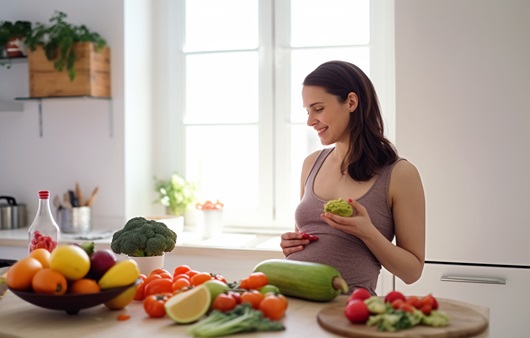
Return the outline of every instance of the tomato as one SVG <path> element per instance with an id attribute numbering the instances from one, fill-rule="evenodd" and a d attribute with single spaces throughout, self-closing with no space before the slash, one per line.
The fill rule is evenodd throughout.
<path id="1" fill-rule="evenodd" d="M 231 310 L 235 308 L 237 306 L 237 302 L 236 299 L 229 294 L 225 293 L 220 293 L 214 300 L 212 304 L 212 309 L 214 310 L 218 310 L 222 312 L 226 312 Z"/>
<path id="2" fill-rule="evenodd" d="M 189 280 L 185 278 L 179 278 L 175 280 L 174 281 L 172 284 L 172 291 L 178 291 L 182 290 L 191 286 L 191 284 Z"/>
<path id="3" fill-rule="evenodd" d="M 212 275 L 210 273 L 204 272 L 200 272 L 190 277 L 192 278 L 190 278 L 191 285 L 196 286 L 200 285 L 207 281 L 212 279 Z"/>
<path id="4" fill-rule="evenodd" d="M 144 291 L 145 297 L 155 294 L 162 293 L 171 293 L 173 290 L 172 286 L 173 284 L 172 280 L 163 278 L 164 279 L 159 279 L 153 280 L 146 284 L 145 287 Z"/>
<path id="5" fill-rule="evenodd" d="M 240 297 L 241 299 L 241 303 L 250 303 L 253 309 L 259 309 L 259 305 L 262 300 L 263 300 L 265 296 L 257 290 L 248 290 L 244 292 L 243 292 Z"/>
<path id="6" fill-rule="evenodd" d="M 399 307 L 399 311 L 400 310 L 407 312 L 412 313 L 414 312 L 414 308 L 411 304 L 404 302 L 402 302 Z"/>
<path id="7" fill-rule="evenodd" d="M 181 274 L 185 274 L 192 269 L 187 265 L 180 265 L 176 267 L 173 272 L 173 276 L 175 276 Z"/>
<path id="8" fill-rule="evenodd" d="M 430 294 L 420 299 L 421 306 L 426 305 L 430 305 L 433 310 L 439 309 L 438 308 L 438 303 L 435 297 Z"/>
<path id="9" fill-rule="evenodd" d="M 404 303 L 406 300 L 406 299 L 404 295 L 401 292 L 397 291 L 391 291 L 386 295 L 384 300 L 386 304 L 387 303 L 392 303 L 397 299 L 401 299 Z"/>
<path id="10" fill-rule="evenodd" d="M 165 317 L 165 310 L 164 305 L 167 300 L 171 297 L 171 293 L 164 293 L 162 294 L 157 294 L 151 295 L 146 297 L 143 303 L 144 311 L 151 317 L 156 318 Z"/>
<path id="11" fill-rule="evenodd" d="M 259 289 L 264 286 L 268 284 L 268 279 L 266 275 L 262 272 L 253 272 L 247 277 L 248 281 L 248 289 L 258 290 Z"/>
<path id="12" fill-rule="evenodd" d="M 144 283 L 146 285 L 153 280 L 163 279 L 162 278 L 160 275 L 154 274 L 153 275 L 149 275 L 145 278 Z"/>
<path id="13" fill-rule="evenodd" d="M 248 285 L 248 278 L 244 278 L 240 281 L 239 288 L 248 290 L 249 289 L 250 289 Z"/>
<path id="14" fill-rule="evenodd" d="M 237 304 L 241 304 L 241 297 L 240 293 L 233 291 L 228 291 L 227 293 L 232 297 L 235 299 Z"/>
<path id="15" fill-rule="evenodd" d="M 284 317 L 286 309 L 284 300 L 277 296 L 273 294 L 269 294 L 259 303 L 259 310 L 262 311 L 263 315 L 268 318 L 272 320 L 278 320 Z"/>
<path id="16" fill-rule="evenodd" d="M 404 303 L 406 302 L 401 299 L 395 299 L 391 304 L 394 309 L 399 309 L 403 303 Z"/>
<path id="17" fill-rule="evenodd" d="M 178 279 L 185 279 L 189 281 L 190 281 L 190 277 L 186 274 L 177 274 L 173 276 L 173 281 L 176 281 Z"/>
<path id="18" fill-rule="evenodd" d="M 367 289 L 363 288 L 356 288 L 349 297 L 348 300 L 349 301 L 356 299 L 365 300 L 371 297 L 372 296 L 370 292 Z"/>
<path id="19" fill-rule="evenodd" d="M 162 277 L 163 278 L 173 279 L 173 275 L 167 270 L 162 268 L 158 268 L 151 271 L 149 275 L 158 275 Z"/>
<path id="20" fill-rule="evenodd" d="M 421 306 L 420 309 L 422 311 L 424 315 L 429 316 L 432 311 L 432 306 L 428 304 L 425 304 Z"/>
<path id="21" fill-rule="evenodd" d="M 415 308 L 420 309 L 421 305 L 422 305 L 420 300 L 418 297 L 414 296 L 407 296 L 406 299 L 406 303 L 410 304 L 411 305 Z"/>
<path id="22" fill-rule="evenodd" d="M 344 314 L 347 319 L 352 323 L 357 324 L 365 324 L 368 319 L 370 315 L 370 311 L 369 311 L 367 306 L 363 300 L 358 299 L 354 299 L 349 301 L 346 306 L 344 310 Z"/>

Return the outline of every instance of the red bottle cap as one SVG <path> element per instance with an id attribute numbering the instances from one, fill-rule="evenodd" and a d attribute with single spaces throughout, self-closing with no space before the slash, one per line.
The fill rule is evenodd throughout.
<path id="1" fill-rule="evenodd" d="M 42 199 L 48 199 L 49 197 L 49 191 L 45 190 L 42 190 L 38 192 L 39 194 L 39 198 Z"/>

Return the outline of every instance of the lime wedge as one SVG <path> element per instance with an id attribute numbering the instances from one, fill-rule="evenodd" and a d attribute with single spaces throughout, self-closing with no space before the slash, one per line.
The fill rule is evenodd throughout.
<path id="1" fill-rule="evenodd" d="M 164 306 L 167 315 L 178 324 L 186 324 L 194 322 L 200 319 L 209 309 L 211 301 L 211 297 L 209 289 L 204 285 L 200 285 L 190 290 L 178 293 L 167 300 Z"/>

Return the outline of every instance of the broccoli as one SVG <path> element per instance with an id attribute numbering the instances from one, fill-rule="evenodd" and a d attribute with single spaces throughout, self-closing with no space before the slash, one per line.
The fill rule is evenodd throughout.
<path id="1" fill-rule="evenodd" d="M 118 254 L 124 254 L 135 257 L 154 256 L 159 256 L 174 249 L 176 242 L 176 233 L 170 229 L 163 223 L 152 220 L 148 220 L 142 217 L 136 217 L 131 219 L 125 224 L 124 228 L 114 233 L 111 242 L 111 249 Z"/>

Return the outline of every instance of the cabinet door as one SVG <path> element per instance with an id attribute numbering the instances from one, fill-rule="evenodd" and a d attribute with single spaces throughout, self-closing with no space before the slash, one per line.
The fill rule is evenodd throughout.
<path id="1" fill-rule="evenodd" d="M 526 337 L 530 331 L 530 320 L 528 316 L 529 299 L 526 293 L 530 282 L 530 269 L 506 268 L 437 264 L 426 264 L 423 274 L 419 281 L 411 285 L 406 285 L 396 277 L 396 290 L 400 291 L 407 295 L 425 295 L 431 293 L 436 297 L 453 299 L 478 305 L 488 307 L 490 316 L 489 321 L 490 325 L 489 330 L 491 337 Z"/>

